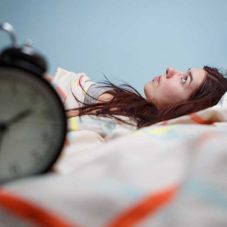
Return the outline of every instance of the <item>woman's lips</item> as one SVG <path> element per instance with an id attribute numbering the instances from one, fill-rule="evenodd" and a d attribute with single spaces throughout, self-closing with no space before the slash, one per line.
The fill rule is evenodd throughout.
<path id="1" fill-rule="evenodd" d="M 159 85 L 161 77 L 162 76 L 156 76 L 153 80 L 157 82 Z"/>

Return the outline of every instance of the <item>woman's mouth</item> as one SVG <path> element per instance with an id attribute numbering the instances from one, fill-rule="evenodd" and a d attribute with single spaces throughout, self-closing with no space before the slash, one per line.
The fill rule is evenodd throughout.
<path id="1" fill-rule="evenodd" d="M 157 82 L 159 85 L 161 77 L 162 76 L 156 76 L 153 80 Z"/>

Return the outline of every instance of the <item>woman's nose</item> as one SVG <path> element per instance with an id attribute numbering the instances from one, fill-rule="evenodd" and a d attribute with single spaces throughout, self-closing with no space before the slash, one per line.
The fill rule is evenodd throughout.
<path id="1" fill-rule="evenodd" d="M 174 68 L 170 67 L 169 66 L 166 70 L 166 78 L 168 78 L 168 79 L 175 75 L 179 73 L 179 71 Z"/>

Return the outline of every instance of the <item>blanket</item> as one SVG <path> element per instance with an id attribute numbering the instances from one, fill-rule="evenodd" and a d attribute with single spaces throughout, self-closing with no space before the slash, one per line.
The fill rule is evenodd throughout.
<path id="1" fill-rule="evenodd" d="M 97 227 L 106 226 L 125 227 L 129 226 L 160 227 L 170 226 L 179 227 L 200 227 L 227 226 L 227 183 L 226 179 L 227 167 L 227 109 L 224 105 L 208 109 L 140 129 L 128 128 L 113 121 L 109 130 L 102 125 L 110 125 L 110 119 L 88 119 L 76 120 L 76 125 L 69 127 L 68 140 L 60 158 L 54 167 L 54 171 L 45 175 L 36 176 L 18 180 L 4 185 L 0 189 L 0 226 L 80 226 Z M 93 126 L 91 131 L 87 125 Z"/>

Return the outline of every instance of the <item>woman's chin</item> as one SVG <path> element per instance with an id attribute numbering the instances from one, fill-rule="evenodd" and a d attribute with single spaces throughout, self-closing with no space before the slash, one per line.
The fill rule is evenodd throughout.
<path id="1" fill-rule="evenodd" d="M 148 101 L 149 101 L 151 97 L 151 93 L 153 89 L 152 86 L 152 81 L 148 82 L 147 82 L 144 87 L 144 93 L 147 100 Z"/>

